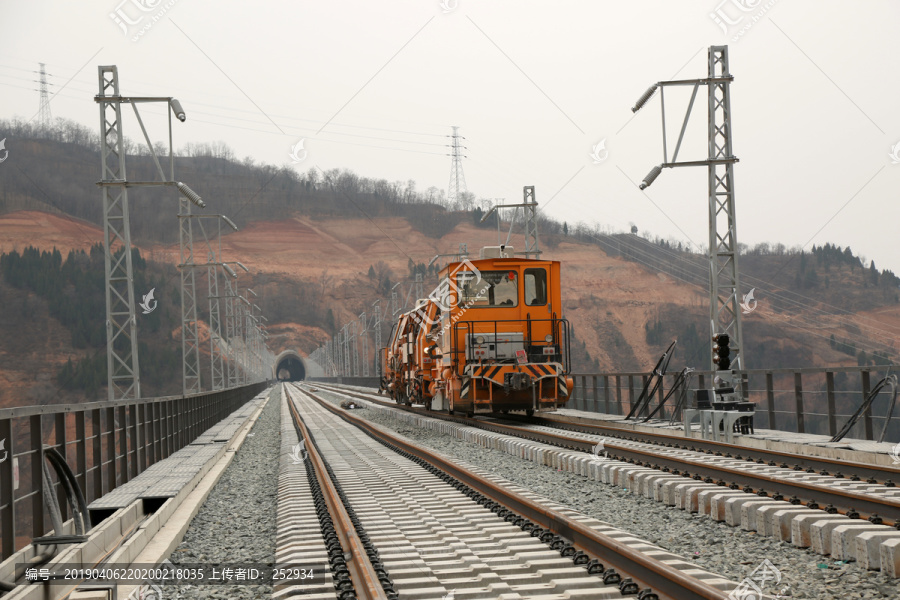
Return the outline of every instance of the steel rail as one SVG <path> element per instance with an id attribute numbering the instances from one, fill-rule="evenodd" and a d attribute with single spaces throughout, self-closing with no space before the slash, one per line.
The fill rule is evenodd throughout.
<path id="1" fill-rule="evenodd" d="M 504 419 L 549 426 L 576 432 L 615 437 L 645 443 L 669 445 L 675 448 L 711 453 L 732 454 L 767 462 L 774 461 L 779 465 L 786 464 L 795 470 L 813 469 L 817 472 L 825 471 L 833 475 L 839 473 L 849 478 L 855 476 L 864 481 L 889 482 L 900 484 L 900 468 L 887 465 L 862 464 L 840 459 L 805 455 L 764 448 L 758 448 L 659 432 L 650 432 L 633 429 L 633 425 L 638 424 L 619 421 L 608 423 L 587 418 L 555 415 L 546 415 L 530 417 L 514 414 L 503 414 Z M 390 407 L 400 407 L 372 396 L 358 395 L 359 398 L 382 403 Z M 354 393 L 341 388 L 324 385 L 321 386 L 349 394 Z"/>
<path id="2" fill-rule="evenodd" d="M 346 564 L 358 598 L 362 600 L 388 600 L 356 530 L 337 491 L 326 470 L 325 462 L 312 442 L 313 438 L 295 406 L 289 386 L 283 386 L 287 393 L 288 404 L 295 426 L 303 439 L 311 442 L 306 445 L 307 457 L 311 461 L 329 513 L 335 525 L 335 531 L 344 550 Z"/>
<path id="3" fill-rule="evenodd" d="M 648 432 L 631 429 L 628 423 L 622 423 L 623 427 L 588 423 L 588 418 L 549 416 L 534 417 L 528 422 L 584 433 L 617 437 L 639 442 L 668 445 L 710 453 L 737 454 L 755 459 L 762 459 L 766 462 L 775 461 L 779 464 L 785 463 L 796 470 L 806 470 L 812 468 L 817 472 L 826 471 L 830 474 L 840 473 L 846 476 L 857 476 L 864 480 L 873 479 L 880 482 L 900 482 L 900 468 L 884 465 L 855 463 L 847 460 L 805 455 L 765 448 L 759 448 L 664 433 Z M 526 420 L 520 415 L 503 415 L 512 420 Z"/>
<path id="4" fill-rule="evenodd" d="M 723 600 L 728 598 L 728 592 L 716 588 L 654 558 L 631 548 L 606 535 L 512 491 L 505 489 L 467 469 L 455 464 L 423 446 L 398 438 L 378 426 L 339 408 L 305 388 L 303 392 L 329 411 L 378 439 L 421 459 L 509 509 L 536 523 L 541 527 L 570 540 L 575 547 L 632 578 L 643 588 L 648 587 L 662 599 L 671 600 Z"/>
<path id="5" fill-rule="evenodd" d="M 769 474 L 740 469 L 729 466 L 709 464 L 693 458 L 661 455 L 656 449 L 637 449 L 604 440 L 604 446 L 613 460 L 623 460 L 647 467 L 659 469 L 688 477 L 715 482 L 730 482 L 738 489 L 747 489 L 749 493 L 781 493 L 789 503 L 792 497 L 803 504 L 817 503 L 824 509 L 830 504 L 842 514 L 857 512 L 862 519 L 878 515 L 885 524 L 894 525 L 900 522 L 900 498 L 881 497 L 797 480 L 782 479 Z M 566 448 L 592 453 L 597 442 L 548 432 L 536 431 L 522 427 L 446 414 L 434 411 L 425 413 L 341 389 L 329 388 L 338 393 L 378 403 L 390 408 L 397 408 L 494 432 Z M 745 449 L 738 446 L 728 446 L 733 449 Z"/>

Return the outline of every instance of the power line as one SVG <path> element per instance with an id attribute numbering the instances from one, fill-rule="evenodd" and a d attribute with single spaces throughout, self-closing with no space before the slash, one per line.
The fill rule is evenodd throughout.
<path id="1" fill-rule="evenodd" d="M 883 328 L 891 328 L 891 326 L 867 317 L 860 316 L 840 308 L 803 295 L 773 283 L 748 274 L 742 271 L 741 276 L 767 287 L 767 292 L 771 297 L 807 310 L 816 312 L 824 316 L 833 317 L 848 325 L 865 328 L 871 331 L 873 335 L 880 335 L 882 330 L 869 326 L 860 324 L 855 321 L 842 316 L 831 313 L 816 307 L 785 296 L 774 290 L 779 289 L 786 293 L 795 295 L 812 303 L 818 303 L 851 315 L 857 318 L 871 321 Z M 655 251 L 667 254 L 690 265 L 702 271 L 704 267 L 698 262 L 693 262 L 665 248 L 657 246 L 637 236 L 636 239 L 654 248 Z"/>
<path id="2" fill-rule="evenodd" d="M 889 336 L 884 335 L 882 331 L 851 321 L 843 317 L 822 311 L 816 308 L 782 296 L 776 292 L 770 291 L 768 292 L 773 298 L 773 307 L 775 307 L 774 302 L 776 300 L 810 311 L 818 312 L 825 316 L 832 317 L 848 326 L 865 328 L 869 330 L 869 338 L 879 337 L 894 342 Z M 852 335 L 848 338 L 855 343 L 874 351 L 879 348 L 875 345 L 862 341 L 858 338 L 854 338 Z M 697 268 L 696 272 L 689 273 L 690 276 L 695 277 L 699 275 L 703 270 L 700 264 L 692 263 L 681 257 L 678 257 L 683 261 L 690 266 Z M 806 320 L 812 319 L 814 317 L 804 314 L 797 314 L 798 318 Z M 683 278 L 677 276 L 670 272 L 657 268 L 657 269 L 685 282 Z M 653 258 L 659 259 L 648 252 L 640 252 L 643 256 Z M 658 252 L 670 254 L 665 248 L 653 248 Z M 639 237 L 634 238 L 644 243 L 653 246 L 652 243 Z M 891 345 L 881 342 L 880 343 L 882 349 L 890 349 Z M 642 261 L 637 261 L 650 268 L 654 268 L 649 263 Z M 620 240 L 620 243 L 628 243 L 629 240 Z M 636 252 L 640 251 L 632 246 L 632 250 Z M 684 270 L 681 275 L 688 275 Z M 774 286 L 774 284 L 768 284 Z"/>
<path id="3" fill-rule="evenodd" d="M 355 129 L 360 129 L 419 136 L 446 138 L 446 134 L 413 131 L 380 127 L 367 126 L 344 123 L 330 123 L 330 126 L 336 126 Z M 195 106 L 205 106 L 233 112 L 252 114 L 258 114 L 258 112 L 214 104 L 209 104 L 193 101 L 190 103 Z M 302 118 L 286 115 L 279 115 L 273 113 L 272 117 L 286 120 L 318 124 L 322 121 L 315 119 Z M 74 80 L 74 83 L 79 84 L 85 87 L 84 93 L 93 93 L 93 84 L 83 80 Z M 31 73 L 36 71 L 0 64 L 0 67 Z M 228 119 L 245 120 L 238 117 L 231 117 L 224 115 L 217 115 L 213 113 L 199 113 Z M 425 144 L 430 143 L 411 140 L 397 140 L 388 140 L 403 143 Z M 191 94 L 207 95 L 222 98 L 219 94 L 210 94 L 206 92 L 192 91 Z M 343 132 L 328 132 L 337 135 L 353 135 Z M 262 124 L 262 121 L 246 119 L 246 121 Z M 157 84 L 144 83 L 144 85 L 157 87 Z M 48 77 L 58 77 L 51 73 L 47 73 Z M 38 81 L 25 78 L 18 78 L 27 81 Z M 448 146 L 448 144 L 432 144 L 440 146 Z M 1 76 L 15 78 L 11 75 L 0 75 Z M 291 108 L 296 111 L 296 106 Z"/>

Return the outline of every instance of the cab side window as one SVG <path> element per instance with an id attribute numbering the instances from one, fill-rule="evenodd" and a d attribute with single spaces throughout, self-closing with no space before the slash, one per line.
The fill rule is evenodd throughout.
<path id="1" fill-rule="evenodd" d="M 524 294 L 525 304 L 529 306 L 546 305 L 548 296 L 546 268 L 530 268 L 525 270 L 524 275 Z"/>

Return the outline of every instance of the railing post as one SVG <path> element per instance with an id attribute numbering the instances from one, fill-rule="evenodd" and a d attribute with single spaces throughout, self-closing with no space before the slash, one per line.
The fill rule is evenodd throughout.
<path id="1" fill-rule="evenodd" d="M 610 397 L 609 378 L 608 374 L 603 376 L 604 394 L 604 412 L 607 414 L 611 414 L 610 409 Z"/>
<path id="2" fill-rule="evenodd" d="M 829 435 L 833 436 L 837 433 L 836 422 L 835 395 L 834 382 L 834 373 L 829 370 L 826 374 L 827 413 L 828 421 Z"/>
<path id="3" fill-rule="evenodd" d="M 202 408 L 203 404 L 198 400 L 193 403 L 193 410 L 195 418 L 195 424 L 193 433 L 191 437 L 194 439 L 203 433 L 204 429 L 202 427 Z M 217 396 L 220 396 L 225 393 L 222 391 L 217 392 Z"/>
<path id="4" fill-rule="evenodd" d="M 163 450 L 162 459 L 166 458 L 172 455 L 172 434 L 171 411 L 172 400 L 167 400 L 160 403 L 161 411 L 162 434 L 163 440 Z"/>
<path id="5" fill-rule="evenodd" d="M 121 451 L 119 458 L 119 467 L 118 471 L 121 476 L 121 483 L 124 484 L 129 480 L 128 463 L 128 437 L 127 433 L 128 425 L 126 407 L 124 404 L 117 407 L 119 415 L 118 421 L 119 425 L 119 447 Z"/>
<path id="6" fill-rule="evenodd" d="M 105 410 L 106 416 L 106 436 L 107 458 L 108 480 L 109 487 L 107 491 L 111 491 L 117 487 L 118 483 L 117 479 L 116 460 L 115 420 L 114 408 L 108 408 Z"/>
<path id="7" fill-rule="evenodd" d="M 621 376 L 617 375 L 615 376 L 616 382 L 616 396 L 618 413 L 615 414 L 622 415 L 623 413 L 623 409 L 621 387 Z"/>
<path id="8" fill-rule="evenodd" d="M 587 392 L 586 394 L 586 375 L 581 375 L 581 379 L 580 394 L 575 394 L 581 401 L 581 406 L 580 410 L 585 410 Z M 577 400 L 576 402 L 576 408 L 578 408 Z"/>
<path id="9" fill-rule="evenodd" d="M 151 404 L 145 402 L 140 405 L 139 413 L 140 429 L 141 454 L 139 461 L 139 469 L 142 473 L 149 465 L 150 456 L 152 452 L 152 433 L 151 416 L 150 412 L 151 408 Z"/>
<path id="10" fill-rule="evenodd" d="M 633 375 L 628 375 L 628 380 L 629 390 L 628 389 L 629 396 L 629 412 L 634 406 L 635 401 L 634 392 L 634 379 Z M 622 414 L 627 414 L 623 409 Z"/>
<path id="11" fill-rule="evenodd" d="M 182 407 L 182 416 L 185 420 L 182 427 L 183 435 L 183 440 L 182 447 L 186 447 L 196 436 L 192 435 L 194 430 L 193 412 L 192 408 L 195 402 L 199 401 L 198 397 L 183 400 Z"/>
<path id="12" fill-rule="evenodd" d="M 32 415 L 30 419 L 31 472 L 32 498 L 32 537 L 39 537 L 45 535 L 44 524 L 44 497 L 42 483 L 42 447 L 43 443 L 42 434 L 42 420 L 41 415 Z"/>
<path id="13" fill-rule="evenodd" d="M 592 375 L 592 412 L 599 412 L 598 390 L 597 377 L 596 375 Z"/>
<path id="14" fill-rule="evenodd" d="M 176 420 L 177 420 L 177 408 L 181 399 L 180 398 L 168 401 L 167 414 L 167 420 L 169 433 L 168 437 L 169 441 L 169 456 L 175 453 L 178 443 L 178 428 Z"/>
<path id="15" fill-rule="evenodd" d="M 151 429 L 152 451 L 152 459 L 151 464 L 158 462 L 162 458 L 163 454 L 162 424 L 161 419 L 161 401 L 155 401 L 151 403 L 151 413 L 152 425 Z"/>
<path id="16" fill-rule="evenodd" d="M 160 454 L 157 458 L 157 462 L 166 458 L 170 455 L 168 441 L 168 428 L 169 424 L 167 418 L 168 412 L 167 408 L 170 401 L 168 400 L 163 400 L 158 403 L 158 421 L 160 429 L 159 434 L 161 442 Z"/>
<path id="17" fill-rule="evenodd" d="M 865 436 L 865 440 L 873 440 L 873 427 L 871 409 L 871 404 L 864 410 L 863 417 Z M 868 397 L 871 391 L 870 378 L 870 372 L 866 370 L 861 372 L 863 392 L 863 402 Z"/>
<path id="18" fill-rule="evenodd" d="M 173 399 L 169 404 L 168 415 L 168 420 L 170 424 L 170 456 L 176 452 L 179 446 L 180 436 L 180 429 L 178 422 L 179 408 L 184 397 Z"/>
<path id="19" fill-rule="evenodd" d="M 184 446 L 184 406 L 187 400 L 184 396 L 173 401 L 172 406 L 174 438 L 173 452 Z"/>
<path id="20" fill-rule="evenodd" d="M 658 389 L 657 399 L 658 401 L 658 406 L 661 406 L 664 397 L 665 389 L 665 378 L 664 375 L 661 379 L 660 385 Z M 665 419 L 665 407 L 660 408 L 658 419 Z M 648 411 L 650 408 L 648 405 Z"/>
<path id="21" fill-rule="evenodd" d="M 641 381 L 642 391 L 648 384 L 649 376 L 645 375 L 641 375 Z M 642 417 L 646 416 L 646 409 L 642 407 L 640 412 L 637 414 L 635 414 L 635 420 Z M 645 402 L 645 405 L 653 400 L 649 393 L 649 387 L 648 390 L 648 397 Z M 632 411 L 634 408 L 634 400 L 632 406 Z"/>
<path id="22" fill-rule="evenodd" d="M 131 445 L 129 456 L 129 463 L 128 476 L 129 480 L 137 476 L 140 471 L 138 464 L 138 422 L 137 418 L 138 404 L 131 404 L 128 411 Z M 126 439 L 126 450 L 128 450 L 127 445 Z"/>
<path id="23" fill-rule="evenodd" d="M 75 443 L 75 454 L 76 466 L 75 470 L 76 480 L 80 488 L 87 494 L 87 461 L 86 457 L 87 453 L 86 434 L 86 411 L 77 411 L 75 415 L 76 438 Z"/>
<path id="24" fill-rule="evenodd" d="M 146 454 L 146 450 L 145 446 L 146 442 L 145 417 L 145 403 L 135 404 L 135 423 L 134 446 L 135 450 L 134 457 L 136 473 L 139 474 L 145 469 L 143 459 Z"/>
<path id="25" fill-rule="evenodd" d="M 6 459 L 0 465 L 0 560 L 4 560 L 15 552 L 16 524 L 13 485 L 13 464 L 16 445 L 12 433 L 12 419 L 2 419 L 0 423 L 0 439 L 5 440 Z"/>
<path id="26" fill-rule="evenodd" d="M 766 372 L 766 388 L 767 402 L 768 424 L 768 428 L 772 430 L 776 430 L 776 418 L 774 390 L 773 376 L 773 372 Z"/>
<path id="27" fill-rule="evenodd" d="M 55 442 L 55 446 L 57 450 L 67 462 L 66 413 L 58 413 L 54 415 Z M 60 514 L 64 523 L 68 518 L 68 505 L 66 492 L 62 485 L 57 485 L 57 501 L 60 508 Z"/>
<path id="28" fill-rule="evenodd" d="M 103 496 L 103 476 L 102 453 L 102 438 L 101 415 L 101 409 L 98 408 L 91 411 L 92 427 L 92 463 L 94 495 L 91 500 L 97 499 Z"/>
<path id="29" fill-rule="evenodd" d="M 795 372 L 794 376 L 795 382 L 795 408 L 797 423 L 797 433 L 805 433 L 803 397 L 802 384 L 802 374 L 799 372 Z"/>

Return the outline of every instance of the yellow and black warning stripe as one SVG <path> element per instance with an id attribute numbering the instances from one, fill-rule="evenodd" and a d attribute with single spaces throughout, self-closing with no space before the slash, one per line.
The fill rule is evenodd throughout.
<path id="1" fill-rule="evenodd" d="M 488 365 L 473 365 L 471 368 L 471 376 L 483 378 L 492 379 L 499 373 L 504 370 L 512 372 L 525 372 L 529 373 L 538 379 L 550 376 L 558 376 L 558 371 L 557 366 L 553 364 L 530 363 L 530 364 L 517 365 L 505 364 L 498 365 L 494 364 Z"/>
<path id="2" fill-rule="evenodd" d="M 532 373 L 536 378 L 540 378 L 548 376 L 555 376 L 557 373 L 556 368 L 549 365 L 537 363 L 523 365 L 524 369 Z"/>
<path id="3" fill-rule="evenodd" d="M 491 379 L 507 365 L 477 365 L 473 366 L 471 376 Z"/>

